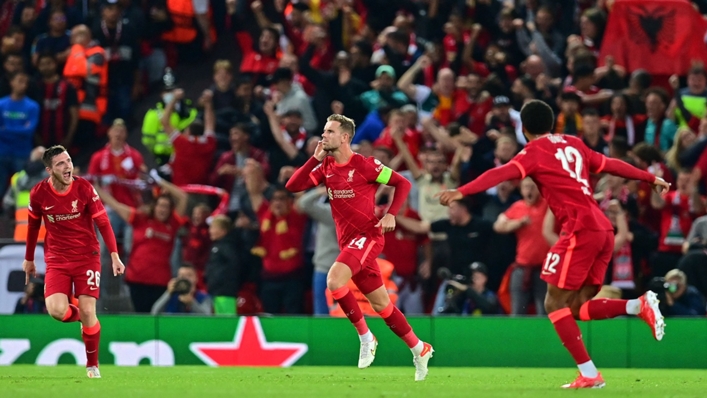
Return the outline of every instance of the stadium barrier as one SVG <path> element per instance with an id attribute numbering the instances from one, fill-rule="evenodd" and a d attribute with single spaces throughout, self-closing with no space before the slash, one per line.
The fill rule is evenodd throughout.
<path id="1" fill-rule="evenodd" d="M 100 317 L 102 328 L 101 332 L 100 363 L 130 366 L 142 364 L 157 366 L 187 365 L 238 366 L 342 365 L 355 366 L 359 345 L 354 330 L 346 319 L 292 317 L 216 317 L 107 315 Z M 573 367 L 572 360 L 560 343 L 549 321 L 544 318 L 462 317 L 416 317 L 409 319 L 418 336 L 434 345 L 436 352 L 432 365 L 437 366 L 556 367 Z M 579 324 L 593 361 L 603 368 L 707 368 L 707 319 L 668 319 L 666 338 L 661 342 L 654 341 L 647 326 L 639 320 L 629 318 Z M 20 315 L 16 316 L 0 316 L 0 365 L 23 364 L 46 365 L 84 363 L 85 355 L 77 324 L 61 324 L 47 316 Z M 370 319 L 369 324 L 380 343 L 375 364 L 382 366 L 411 366 L 411 351 L 378 319 Z"/>

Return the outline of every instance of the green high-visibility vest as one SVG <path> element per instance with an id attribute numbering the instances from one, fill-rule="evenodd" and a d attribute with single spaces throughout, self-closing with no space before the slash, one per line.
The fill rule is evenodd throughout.
<path id="1" fill-rule="evenodd" d="M 156 108 L 148 110 L 143 121 L 142 134 L 142 142 L 148 150 L 157 156 L 170 156 L 173 152 L 173 147 L 169 136 L 164 130 L 160 120 L 164 111 L 164 104 L 158 103 Z M 195 119 L 198 113 L 197 109 L 191 108 L 187 117 L 181 118 L 178 113 L 173 112 L 170 117 L 170 124 L 179 131 L 185 130 Z M 187 106 L 192 105 L 188 101 Z"/>

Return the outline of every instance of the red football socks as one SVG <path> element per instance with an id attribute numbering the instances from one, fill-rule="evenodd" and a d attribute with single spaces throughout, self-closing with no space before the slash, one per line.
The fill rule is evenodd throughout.
<path id="1" fill-rule="evenodd" d="M 62 320 L 62 322 L 68 323 L 71 322 L 76 322 L 80 320 L 78 308 L 74 305 L 73 304 L 69 304 L 66 312 Z"/>
<path id="2" fill-rule="evenodd" d="M 577 364 L 583 364 L 591 360 L 583 342 L 581 332 L 569 308 L 563 308 L 553 312 L 548 315 L 560 339 L 565 347 L 570 353 Z"/>
<path id="3" fill-rule="evenodd" d="M 98 357 L 100 337 L 100 324 L 97 320 L 96 324 L 90 327 L 82 326 L 82 338 L 85 344 L 86 355 L 87 357 L 87 362 L 86 367 L 98 366 Z"/>
<path id="4" fill-rule="evenodd" d="M 391 302 L 386 308 L 379 312 L 379 314 L 389 328 L 407 344 L 409 348 L 415 347 L 420 340 L 417 337 L 412 330 L 404 315 Z"/>
<path id="5" fill-rule="evenodd" d="M 590 300 L 584 303 L 580 308 L 580 318 L 582 321 L 607 319 L 614 318 L 618 316 L 627 315 L 627 300 L 613 299 L 598 299 L 594 300 Z"/>
<path id="6" fill-rule="evenodd" d="M 353 294 L 348 287 L 344 286 L 332 291 L 332 296 L 338 303 L 350 321 L 356 329 L 359 335 L 365 335 L 369 330 L 357 301 Z"/>

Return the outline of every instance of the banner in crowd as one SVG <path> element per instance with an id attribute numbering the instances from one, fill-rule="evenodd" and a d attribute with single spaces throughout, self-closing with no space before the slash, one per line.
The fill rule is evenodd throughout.
<path id="1" fill-rule="evenodd" d="M 623 66 L 630 72 L 643 68 L 653 75 L 685 75 L 694 61 L 701 61 L 707 65 L 707 47 L 705 43 L 705 34 L 707 30 L 707 22 L 688 0 L 616 0 L 611 10 L 601 45 L 600 64 L 604 64 L 607 56 L 613 57 L 615 64 Z"/>
<path id="2" fill-rule="evenodd" d="M 123 366 L 149 365 L 270 366 L 277 367 L 295 365 L 333 366 L 356 366 L 359 350 L 359 340 L 348 319 L 311 317 L 224 317 L 100 315 L 102 329 L 99 363 Z M 418 336 L 436 347 L 432 366 L 573 367 L 574 363 L 559 341 L 549 321 L 544 317 L 511 318 L 505 317 L 411 317 L 410 322 Z M 598 322 L 584 322 L 580 324 L 585 342 L 594 361 L 603 368 L 707 368 L 707 319 L 667 319 L 669 332 L 661 342 L 654 341 L 648 327 L 641 320 L 625 318 Z M 0 317 L 0 365 L 25 364 L 51 365 L 60 364 L 85 364 L 85 354 L 78 325 L 59 323 L 48 316 L 19 315 Z M 382 319 L 368 319 L 369 324 L 379 343 L 375 366 L 412 366 L 410 350 L 387 328 Z"/>

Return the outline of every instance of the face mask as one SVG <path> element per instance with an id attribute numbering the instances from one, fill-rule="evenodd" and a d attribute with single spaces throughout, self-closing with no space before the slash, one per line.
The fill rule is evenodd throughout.
<path id="1" fill-rule="evenodd" d="M 174 94 L 172 93 L 166 93 L 162 95 L 162 99 L 165 104 L 166 105 L 170 103 L 171 103 L 174 98 Z"/>

